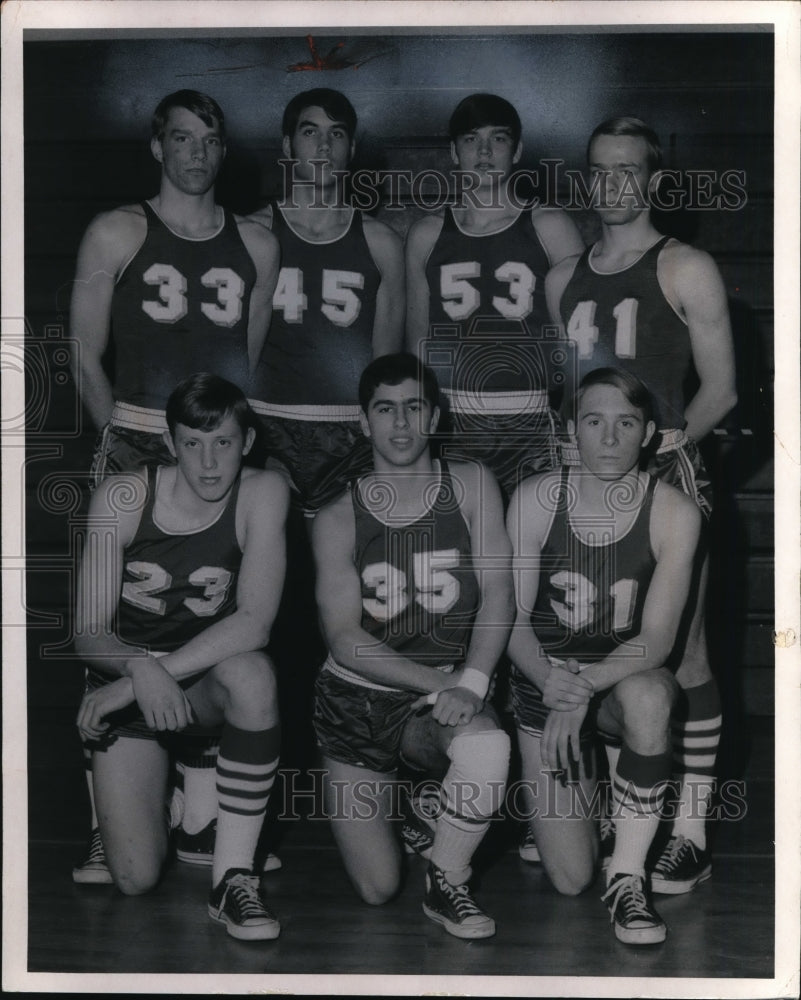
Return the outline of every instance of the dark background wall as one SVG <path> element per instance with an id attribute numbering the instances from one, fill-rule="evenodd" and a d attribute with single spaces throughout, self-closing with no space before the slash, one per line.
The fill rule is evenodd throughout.
<path id="1" fill-rule="evenodd" d="M 187 86 L 211 93 L 226 111 L 230 149 L 218 187 L 219 200 L 239 212 L 251 211 L 279 188 L 280 116 L 289 97 L 312 86 L 332 86 L 346 93 L 359 113 L 359 162 L 365 167 L 448 170 L 447 118 L 461 97 L 484 89 L 514 102 L 524 123 L 524 166 L 535 170 L 542 157 L 562 157 L 569 168 L 583 167 L 585 140 L 596 123 L 612 114 L 634 113 L 655 126 L 666 150 L 666 166 L 686 170 L 744 172 L 747 200 L 737 211 L 708 210 L 677 214 L 667 221 L 677 234 L 714 254 L 726 283 L 736 341 L 741 404 L 706 450 L 720 490 L 715 527 L 717 582 L 710 617 L 732 736 L 731 769 L 738 769 L 743 743 L 738 725 L 745 713 L 772 713 L 772 500 L 771 453 L 773 345 L 773 36 L 768 30 L 643 33 L 619 31 L 471 33 L 469 29 L 406 34 L 338 33 L 329 29 L 313 36 L 321 56 L 333 52 L 346 68 L 298 72 L 288 68 L 311 60 L 305 32 L 258 36 L 42 41 L 26 36 L 24 51 L 25 261 L 28 411 L 27 503 L 29 644 L 28 666 L 31 781 L 48 794 L 32 795 L 31 836 L 53 836 L 51 818 L 59 800 L 81 795 L 79 746 L 72 725 L 81 690 L 82 667 L 70 658 L 68 611 L 74 579 L 70 569 L 85 507 L 85 480 L 94 438 L 67 370 L 65 346 L 75 255 L 82 232 L 96 212 L 155 194 L 159 175 L 149 151 L 149 118 L 161 96 Z M 419 209 L 378 212 L 403 235 Z M 596 231 L 590 213 L 576 216 L 587 241 Z"/>

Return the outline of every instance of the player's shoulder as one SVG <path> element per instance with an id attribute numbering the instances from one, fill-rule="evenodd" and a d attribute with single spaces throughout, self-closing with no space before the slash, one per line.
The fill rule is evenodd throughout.
<path id="1" fill-rule="evenodd" d="M 708 252 L 672 237 L 666 242 L 659 255 L 658 266 L 662 268 L 667 266 L 673 270 L 681 270 L 701 268 L 716 267 L 714 260 Z"/>
<path id="2" fill-rule="evenodd" d="M 271 232 L 274 219 L 274 207 L 272 203 L 268 202 L 253 212 L 243 217 L 248 222 L 261 227 Z"/>
<path id="3" fill-rule="evenodd" d="M 380 246 L 390 246 L 394 247 L 402 245 L 402 240 L 398 233 L 386 223 L 371 216 L 361 212 L 362 226 L 365 237 L 371 244 L 376 244 Z"/>
<path id="4" fill-rule="evenodd" d="M 85 239 L 113 248 L 123 248 L 132 240 L 140 240 L 147 229 L 147 221 L 142 204 L 128 204 L 96 214 L 85 231 Z"/>
<path id="5" fill-rule="evenodd" d="M 91 499 L 91 513 L 104 517 L 111 515 L 116 519 L 124 520 L 131 517 L 138 517 L 148 498 L 148 475 L 146 469 L 142 469 L 110 474 L 103 479 L 94 490 Z"/>
<path id="6" fill-rule="evenodd" d="M 527 508 L 533 505 L 537 510 L 549 513 L 555 508 L 562 477 L 562 470 L 557 468 L 528 476 L 521 481 L 512 495 L 512 501 L 518 505 Z"/>
<path id="7" fill-rule="evenodd" d="M 322 541 L 329 543 L 338 540 L 345 542 L 352 536 L 355 525 L 351 493 L 350 489 L 324 505 L 315 515 L 312 524 L 312 538 L 318 544 Z"/>
<path id="8" fill-rule="evenodd" d="M 550 284 L 555 284 L 568 281 L 572 276 L 584 250 L 580 252 L 573 253 L 563 258 L 550 269 L 546 277 L 546 281 Z"/>
<path id="9" fill-rule="evenodd" d="M 701 523 L 701 513 L 695 501 L 679 489 L 668 483 L 658 479 L 654 492 L 653 503 L 653 522 L 664 527 L 669 534 L 677 528 L 684 526 L 690 529 Z"/>
<path id="10" fill-rule="evenodd" d="M 433 245 L 441 232 L 444 221 L 444 211 L 441 210 L 435 213 L 425 215 L 418 219 L 410 226 L 407 236 L 407 246 L 419 248 Z"/>
<path id="11" fill-rule="evenodd" d="M 240 235 L 248 250 L 256 256 L 279 253 L 279 246 L 278 239 L 271 229 L 266 216 L 256 213 L 252 215 L 244 216 L 233 215 Z"/>
<path id="12" fill-rule="evenodd" d="M 289 488 L 286 478 L 280 473 L 274 470 L 265 470 L 248 467 L 244 467 L 241 472 L 240 483 L 240 499 L 260 516 L 265 516 L 267 511 L 280 515 L 285 513 L 289 500 Z"/>
<path id="13" fill-rule="evenodd" d="M 580 254 L 584 248 L 584 242 L 574 221 L 565 210 L 557 206 L 538 205 L 532 208 L 530 219 L 533 227 L 554 264 L 560 261 Z"/>
<path id="14" fill-rule="evenodd" d="M 705 294 L 712 294 L 715 288 L 720 286 L 722 281 L 718 267 L 713 257 L 706 251 L 675 239 L 670 239 L 660 251 L 657 266 L 657 271 L 660 282 L 668 294 L 675 291 L 679 301 Z"/>

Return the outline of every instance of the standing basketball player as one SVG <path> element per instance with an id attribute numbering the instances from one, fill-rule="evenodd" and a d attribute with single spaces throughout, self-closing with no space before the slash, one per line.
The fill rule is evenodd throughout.
<path id="1" fill-rule="evenodd" d="M 78 346 L 72 362 L 81 399 L 100 435 L 91 475 L 95 486 L 110 472 L 126 471 L 150 462 L 173 462 L 162 435 L 166 428 L 164 409 L 170 391 L 182 379 L 198 369 L 213 372 L 245 389 L 266 335 L 278 267 L 278 241 L 262 227 L 230 214 L 215 202 L 214 185 L 225 155 L 225 124 L 222 110 L 210 96 L 184 89 L 167 96 L 158 104 L 152 119 L 151 152 L 162 168 L 159 192 L 149 200 L 101 214 L 89 225 L 79 250 L 71 310 L 71 329 Z M 200 760 L 185 761 L 185 841 L 180 854 L 184 858 L 210 864 L 214 822 L 213 751 Z M 72 873 L 77 882 L 109 881 L 92 802 L 92 831 L 89 858 Z M 102 363 L 111 340 L 115 353 L 114 375 L 110 380 Z M 92 801 L 91 774 L 87 774 Z"/>
<path id="2" fill-rule="evenodd" d="M 407 285 L 407 347 L 432 364 L 449 402 L 455 433 L 448 453 L 480 459 L 493 470 L 508 499 L 521 477 L 556 465 L 554 430 L 549 403 L 548 361 L 541 330 L 548 322 L 543 282 L 550 267 L 584 248 L 575 225 L 562 210 L 522 205 L 524 190 L 517 191 L 512 171 L 522 156 L 521 121 L 513 105 L 493 94 L 472 94 L 456 106 L 449 123 L 452 159 L 460 171 L 456 205 L 417 221 L 409 231 L 406 249 Z"/>
<path id="3" fill-rule="evenodd" d="M 167 444 L 176 464 L 107 477 L 92 496 L 76 614 L 76 649 L 89 663 L 88 688 L 77 721 L 83 739 L 93 741 L 93 774 L 100 830 L 114 882 L 127 895 L 150 891 L 160 877 L 168 849 L 168 753 L 188 730 L 222 725 L 217 770 L 218 809 L 209 912 L 234 937 L 246 940 L 277 938 L 280 924 L 266 908 L 253 867 L 254 855 L 278 763 L 279 725 L 273 667 L 263 652 L 280 599 L 285 564 L 284 527 L 289 492 L 280 474 L 241 468 L 255 437 L 254 417 L 241 390 L 227 381 L 203 372 L 178 385 L 166 404 Z"/>
<path id="4" fill-rule="evenodd" d="M 369 459 L 369 450 L 360 437 L 357 379 L 372 358 L 401 348 L 404 316 L 403 258 L 401 240 L 389 227 L 348 206 L 345 180 L 355 148 L 356 114 L 349 100 L 338 91 L 322 88 L 299 93 L 286 105 L 282 124 L 285 179 L 284 198 L 252 216 L 275 233 L 281 248 L 281 268 L 273 300 L 272 322 L 250 394 L 263 422 L 270 454 L 279 458 L 288 471 L 302 508 L 310 514 L 344 490 L 356 446 L 361 443 L 360 456 Z"/>
<path id="5" fill-rule="evenodd" d="M 661 150 L 657 134 L 639 119 L 623 117 L 607 120 L 595 129 L 588 144 L 589 170 L 597 185 L 595 206 L 603 227 L 600 240 L 579 257 L 562 262 L 548 276 L 546 288 L 551 315 L 575 346 L 579 378 L 595 368 L 614 364 L 635 374 L 644 382 L 655 401 L 658 443 L 649 471 L 693 497 L 707 518 L 711 511 L 710 485 L 696 446 L 736 404 L 734 352 L 725 290 L 717 268 L 710 255 L 659 233 L 651 220 L 648 196 L 661 165 Z M 708 560 L 702 534 L 687 621 L 678 635 L 683 652 L 676 678 L 682 689 L 674 732 L 675 765 L 683 778 L 672 835 L 651 876 L 654 891 L 672 894 L 687 892 L 711 874 L 711 864 L 706 835 L 706 819 L 712 794 L 721 724 L 721 708 L 718 687 L 710 669 L 704 626 Z M 693 369 L 700 385 L 685 406 L 684 385 Z M 610 754 L 610 769 L 615 772 L 615 753 Z"/>
<path id="6" fill-rule="evenodd" d="M 639 470 L 640 454 L 655 432 L 650 396 L 640 381 L 622 369 L 596 369 L 583 380 L 576 402 L 575 430 L 581 464 L 530 478 L 513 495 L 507 525 L 513 545 L 518 609 L 509 649 L 514 665 L 512 691 L 525 788 L 529 790 L 532 826 L 544 868 L 558 892 L 577 895 L 594 881 L 598 851 L 596 824 L 590 810 L 596 781 L 591 763 L 593 737 L 598 730 L 623 741 L 611 790 L 617 838 L 607 869 L 607 900 L 618 940 L 631 944 L 655 944 L 665 939 L 666 926 L 653 907 L 645 860 L 659 823 L 661 806 L 671 767 L 670 718 L 678 687 L 667 664 L 689 591 L 701 517 L 693 502 L 676 489 Z"/>
<path id="7" fill-rule="evenodd" d="M 398 891 L 401 873 L 401 842 L 392 822 L 399 761 L 441 779 L 441 808 L 433 834 L 423 908 L 428 917 L 459 938 L 482 938 L 495 934 L 495 923 L 475 904 L 468 887 L 472 857 L 505 793 L 510 741 L 485 701 L 494 667 L 506 644 L 511 620 L 511 584 L 500 494 L 493 476 L 478 463 L 448 463 L 432 459 L 428 443 L 439 419 L 437 380 L 412 354 L 382 356 L 368 366 L 361 379 L 362 426 L 372 445 L 374 471 L 354 482 L 349 492 L 322 510 L 313 523 L 318 603 L 330 654 L 317 680 L 314 720 L 326 775 L 325 796 L 334 834 L 348 874 L 361 898 L 374 905 L 388 901 Z"/>

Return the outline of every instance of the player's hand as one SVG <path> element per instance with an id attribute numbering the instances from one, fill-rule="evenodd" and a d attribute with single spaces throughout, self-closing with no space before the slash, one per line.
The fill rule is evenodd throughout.
<path id="1" fill-rule="evenodd" d="M 552 664 L 542 692 L 543 702 L 547 708 L 562 711 L 569 711 L 580 705 L 587 706 L 594 692 L 592 684 L 581 676 L 578 661 L 569 658 L 564 664 Z"/>
<path id="2" fill-rule="evenodd" d="M 432 714 L 435 720 L 442 725 L 457 726 L 469 723 L 472 719 L 483 708 L 483 701 L 472 691 L 457 686 L 445 689 L 439 692 L 433 707 Z"/>
<path id="3" fill-rule="evenodd" d="M 541 741 L 541 755 L 544 767 L 549 770 L 563 771 L 563 776 L 560 780 L 564 783 L 568 776 L 577 779 L 580 760 L 580 730 L 588 709 L 585 704 L 566 711 L 551 711 L 546 721 Z"/>
<path id="4" fill-rule="evenodd" d="M 160 663 L 156 657 L 147 656 L 132 659 L 128 661 L 135 699 L 149 728 L 159 731 L 179 731 L 185 728 L 192 719 L 192 711 L 191 706 L 182 688 Z"/>
<path id="5" fill-rule="evenodd" d="M 120 678 L 98 689 L 85 694 L 80 705 L 76 721 L 81 737 L 89 741 L 100 739 L 110 727 L 104 720 L 110 713 L 125 708 L 135 701 L 129 678 Z"/>

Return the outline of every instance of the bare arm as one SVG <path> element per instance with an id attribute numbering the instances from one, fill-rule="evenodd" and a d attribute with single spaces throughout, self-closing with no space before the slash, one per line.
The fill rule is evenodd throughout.
<path id="1" fill-rule="evenodd" d="M 251 293 L 247 337 L 249 366 L 251 375 L 256 367 L 268 332 L 272 311 L 272 298 L 277 283 L 280 265 L 280 249 L 277 239 L 268 227 L 254 217 L 238 220 L 239 232 L 256 268 L 256 282 Z"/>
<path id="2" fill-rule="evenodd" d="M 682 244 L 674 247 L 668 246 L 660 257 L 658 276 L 669 299 L 677 303 L 688 325 L 694 365 L 700 382 L 698 390 L 686 407 L 687 434 L 696 441 L 702 440 L 737 403 L 734 352 L 726 292 L 716 264 L 707 253 Z"/>
<path id="3" fill-rule="evenodd" d="M 591 682 L 596 692 L 608 689 L 629 675 L 662 666 L 672 650 L 689 592 L 695 555 L 699 538 L 701 515 L 694 502 L 677 490 L 664 484 L 659 484 L 655 493 L 651 519 L 651 543 L 657 561 L 644 606 L 640 633 L 628 642 L 620 645 L 604 659 L 587 667 L 581 676 Z"/>
<path id="4" fill-rule="evenodd" d="M 362 607 L 361 583 L 353 558 L 355 531 L 351 497 L 345 495 L 321 511 L 313 520 L 312 541 L 317 573 L 316 594 L 323 630 L 330 652 L 336 661 L 357 674 L 387 686 L 426 694 L 438 691 L 454 683 L 453 677 L 399 655 L 386 643 L 379 642 L 361 627 Z"/>
<path id="5" fill-rule="evenodd" d="M 567 337 L 561 314 L 561 300 L 568 283 L 574 272 L 579 256 L 567 258 L 552 268 L 546 276 L 545 285 L 546 301 L 551 321 L 559 330 L 563 338 Z M 562 378 L 561 417 L 565 421 L 573 416 L 569 409 L 577 388 L 577 374 L 573 351 L 567 350 L 564 370 L 560 372 Z"/>
<path id="6" fill-rule="evenodd" d="M 442 228 L 443 220 L 441 216 L 432 216 L 421 219 L 410 228 L 407 238 L 405 251 L 406 265 L 406 297 L 407 301 L 406 324 L 406 350 L 422 358 L 422 344 L 429 336 L 429 300 L 430 292 L 425 271 L 426 263 Z"/>
<path id="7" fill-rule="evenodd" d="M 96 427 L 100 429 L 110 420 L 114 402 L 111 384 L 102 366 L 102 359 L 108 343 L 114 285 L 121 270 L 145 238 L 146 225 L 143 213 L 136 205 L 97 216 L 88 227 L 79 249 L 71 303 L 70 323 L 72 336 L 77 342 L 72 359 L 72 370 L 82 401 Z"/>
<path id="8" fill-rule="evenodd" d="M 537 208 L 532 211 L 532 222 L 549 258 L 549 263 L 552 268 L 566 258 L 581 254 L 584 249 L 584 243 L 577 227 L 569 215 L 560 209 Z"/>
<path id="9" fill-rule="evenodd" d="M 542 545 L 548 533 L 554 510 L 553 506 L 547 507 L 542 498 L 554 496 L 557 477 L 549 473 L 525 481 L 516 491 L 511 500 L 507 517 L 507 528 L 513 550 L 513 575 L 516 597 L 516 616 L 508 648 L 509 655 L 516 668 L 542 692 L 546 706 L 564 711 L 575 705 L 587 704 L 593 692 L 592 685 L 579 674 L 577 665 L 571 670 L 555 665 L 544 651 L 531 623 L 531 616 L 538 596 Z"/>
<path id="10" fill-rule="evenodd" d="M 374 357 L 402 350 L 405 313 L 404 265 L 402 242 L 397 234 L 386 225 L 366 216 L 364 220 L 364 234 L 373 259 L 382 276 L 376 299 L 375 314 L 372 339 Z"/>

